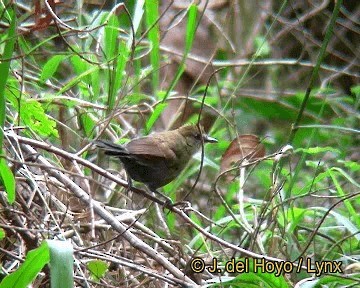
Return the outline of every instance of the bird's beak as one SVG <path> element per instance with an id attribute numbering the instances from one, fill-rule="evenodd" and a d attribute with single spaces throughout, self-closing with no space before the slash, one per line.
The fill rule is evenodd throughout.
<path id="1" fill-rule="evenodd" d="M 207 143 L 216 143 L 219 141 L 215 138 L 211 137 L 207 135 L 203 135 L 204 139 L 204 142 Z"/>

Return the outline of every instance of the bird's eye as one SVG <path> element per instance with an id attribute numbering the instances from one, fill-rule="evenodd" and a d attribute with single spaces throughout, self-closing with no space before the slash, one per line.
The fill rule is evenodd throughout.
<path id="1" fill-rule="evenodd" d="M 200 140 L 201 138 L 201 134 L 199 133 L 197 133 L 194 135 L 195 139 Z"/>

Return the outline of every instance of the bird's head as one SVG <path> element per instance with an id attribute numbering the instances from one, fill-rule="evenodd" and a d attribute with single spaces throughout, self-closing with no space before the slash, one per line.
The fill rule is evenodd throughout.
<path id="1" fill-rule="evenodd" d="M 217 139 L 214 138 L 207 135 L 204 131 L 203 127 L 200 124 L 199 126 L 195 125 L 184 125 L 178 129 L 178 131 L 186 140 L 187 145 L 189 146 L 188 148 L 193 151 L 194 154 L 201 146 L 202 142 L 207 143 L 218 143 Z"/>

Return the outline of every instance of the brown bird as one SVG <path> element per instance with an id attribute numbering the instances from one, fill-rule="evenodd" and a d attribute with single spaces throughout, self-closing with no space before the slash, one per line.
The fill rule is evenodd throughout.
<path id="1" fill-rule="evenodd" d="M 204 133 L 202 126 L 200 129 L 195 125 L 185 125 L 175 130 L 156 133 L 141 138 L 133 139 L 124 146 L 101 140 L 94 142 L 99 148 L 105 150 L 105 154 L 118 157 L 123 164 L 128 174 L 132 179 L 143 183 L 147 185 L 151 191 L 159 193 L 155 190 L 169 183 L 177 177 L 195 153 L 200 149 L 202 142 L 217 143 L 216 139 L 208 136 Z"/>

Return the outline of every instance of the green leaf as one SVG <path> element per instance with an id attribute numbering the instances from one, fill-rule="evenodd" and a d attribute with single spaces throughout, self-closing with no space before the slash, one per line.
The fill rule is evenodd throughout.
<path id="1" fill-rule="evenodd" d="M 240 259 L 235 259 L 234 262 L 235 266 L 239 261 L 243 262 L 244 266 L 249 270 L 241 273 L 235 277 L 229 277 L 225 283 L 222 278 L 217 278 L 221 287 L 253 287 L 280 288 L 284 288 L 289 287 L 289 285 L 280 271 L 279 274 L 271 273 L 265 269 L 261 269 L 262 266 L 267 267 L 273 267 L 272 265 L 267 266 L 267 262 L 274 264 L 274 262 L 267 261 L 263 258 L 261 259 L 244 258 Z M 221 264 L 227 265 L 227 267 L 231 267 L 228 263 L 229 261 Z M 254 264 L 256 260 L 256 264 Z M 240 265 L 237 267 L 241 267 Z"/>
<path id="2" fill-rule="evenodd" d="M 119 25 L 119 19 L 113 14 L 109 17 L 107 25 L 105 27 L 105 36 L 104 40 L 105 52 L 106 58 L 109 60 L 113 58 L 118 54 L 118 49 L 117 51 L 118 45 L 117 46 L 118 40 L 120 23 Z"/>
<path id="3" fill-rule="evenodd" d="M 39 248 L 32 250 L 27 253 L 25 261 L 21 265 L 16 271 L 6 276 L 0 284 L 0 288 L 25 288 L 30 285 L 37 275 L 42 269 L 49 261 L 50 259 L 48 246 L 46 242 L 43 242 Z"/>
<path id="4" fill-rule="evenodd" d="M 308 286 L 304 288 L 314 287 L 318 288 L 319 287 L 355 287 L 357 286 L 359 282 L 358 283 L 359 280 L 354 277 L 356 275 L 351 275 L 354 276 L 348 279 L 345 277 L 340 277 L 337 275 L 328 275 L 324 274 L 326 275 L 322 275 L 322 277 L 316 280 L 316 285 L 312 286 Z M 359 277 L 358 275 L 357 278 Z"/>
<path id="5" fill-rule="evenodd" d="M 159 103 L 161 104 L 157 105 L 154 111 L 151 116 L 146 123 L 146 131 L 148 134 L 154 124 L 161 114 L 163 110 L 167 107 L 168 104 L 166 103 Z"/>
<path id="6" fill-rule="evenodd" d="M 28 126 L 36 132 L 43 136 L 52 136 L 59 137 L 58 132 L 56 128 L 56 122 L 50 119 L 48 115 L 44 112 L 43 108 L 40 103 L 35 100 L 32 99 L 21 101 L 21 107 L 20 111 L 22 120 L 26 126 Z"/>
<path id="7" fill-rule="evenodd" d="M 90 75 L 90 82 L 89 84 L 91 88 L 92 94 L 94 98 L 94 99 L 98 99 L 100 95 L 102 85 L 100 75 L 99 67 L 97 67 L 98 69 L 93 70 L 93 71 Z M 89 58 L 94 58 L 93 61 L 96 61 L 95 57 L 91 57 Z"/>
<path id="8" fill-rule="evenodd" d="M 351 89 L 350 89 L 352 93 L 356 95 L 360 95 L 360 85 L 356 86 L 351 87 Z"/>
<path id="9" fill-rule="evenodd" d="M 124 103 L 125 101 L 127 105 L 135 105 L 145 101 L 149 99 L 149 96 L 145 94 L 141 93 L 133 93 L 128 95 L 126 96 L 128 97 L 124 98 Z"/>
<path id="10" fill-rule="evenodd" d="M 93 132 L 94 134 L 94 128 L 95 128 L 97 124 L 91 116 L 87 114 L 81 114 L 80 116 L 80 120 L 84 129 L 85 135 L 88 137 L 90 137 Z"/>
<path id="11" fill-rule="evenodd" d="M 123 86 L 123 79 L 126 74 L 125 69 L 129 61 L 130 53 L 130 47 L 126 40 L 120 37 L 120 27 L 124 27 L 126 21 L 123 23 L 121 15 L 115 15 L 111 14 L 108 18 L 107 24 L 104 29 L 105 33 L 104 42 L 105 50 L 105 55 L 106 59 L 109 63 L 109 70 L 107 74 L 107 79 L 104 83 L 104 85 L 110 85 L 104 88 L 104 89 L 108 90 L 108 99 L 107 97 L 108 112 L 113 110 L 115 103 L 116 98 L 119 93 L 119 89 Z M 96 87 L 95 93 L 99 89 Z"/>
<path id="12" fill-rule="evenodd" d="M 5 230 L 1 228 L 0 229 L 0 240 L 4 239 L 6 235 Z"/>
<path id="13" fill-rule="evenodd" d="M 150 59 L 151 65 L 153 69 L 152 76 L 152 82 L 153 94 L 158 89 L 159 83 L 160 53 L 159 54 L 160 40 L 160 32 L 158 20 L 159 18 L 159 2 L 156 0 L 151 1 L 145 1 L 146 23 L 148 29 L 150 29 L 148 35 L 149 40 L 151 44 Z"/>
<path id="14" fill-rule="evenodd" d="M 333 182 L 335 186 L 337 192 L 340 197 L 344 197 L 346 195 L 346 191 L 341 183 L 338 179 L 338 176 L 342 176 L 348 179 L 348 180 L 352 178 L 346 173 L 340 169 L 339 169 L 335 167 L 333 168 L 327 170 L 327 171 Z M 344 204 L 345 206 L 348 210 L 348 214 L 352 216 L 356 224 L 358 229 L 360 229 L 360 218 L 358 213 L 356 207 L 353 206 L 352 202 L 348 200 L 344 200 Z"/>
<path id="15" fill-rule="evenodd" d="M 72 79 L 67 83 L 58 91 L 57 91 L 56 95 L 60 95 L 62 94 L 71 88 L 75 86 L 81 81 L 85 81 L 85 83 L 89 75 L 91 76 L 93 72 L 94 73 L 98 73 L 96 72 L 100 69 L 99 68 L 98 66 L 94 66 L 89 69 L 85 71 L 76 77 L 75 77 Z"/>
<path id="16" fill-rule="evenodd" d="M 5 188 L 5 190 L 7 194 L 7 199 L 9 203 L 9 204 L 13 204 L 15 200 L 15 179 L 12 172 L 8 166 L 8 165 L 5 159 L 1 157 L 0 160 L 0 179 Z"/>
<path id="17" fill-rule="evenodd" d="M 40 81 L 44 82 L 53 76 L 56 71 L 57 71 L 59 64 L 68 56 L 64 55 L 55 55 L 46 62 L 41 73 L 40 77 Z"/>
<path id="18" fill-rule="evenodd" d="M 309 148 L 300 148 L 295 150 L 295 153 L 302 152 L 309 154 L 317 154 L 327 152 L 331 152 L 339 154 L 342 152 L 340 150 L 332 147 L 311 147 Z"/>
<path id="19" fill-rule="evenodd" d="M 345 161 L 339 160 L 340 163 L 343 163 L 346 168 L 350 169 L 350 171 L 355 172 L 359 171 L 360 169 L 360 164 L 358 162 L 350 161 Z"/>
<path id="20" fill-rule="evenodd" d="M 105 262 L 100 260 L 94 260 L 87 263 L 87 267 L 90 272 L 92 277 L 95 281 L 99 281 L 105 274 L 108 270 L 109 265 Z"/>
<path id="21" fill-rule="evenodd" d="M 70 61 L 74 70 L 77 75 L 81 75 L 83 73 L 87 70 L 89 66 L 87 62 L 82 59 L 82 58 L 77 55 L 73 55 L 72 57 L 71 55 Z"/>
<path id="22" fill-rule="evenodd" d="M 190 51 L 192 47 L 194 38 L 195 38 L 196 30 L 197 27 L 196 22 L 198 9 L 196 5 L 192 4 L 193 5 L 190 5 L 188 13 L 188 20 L 186 29 L 185 48 L 185 55 L 187 55 Z"/>
<path id="23" fill-rule="evenodd" d="M 15 13 L 11 6 L 7 6 L 6 10 L 1 9 L 0 11 L 3 18 L 5 18 L 1 20 L 6 20 L 10 24 L 6 34 L 3 32 L 5 35 L 1 42 L 5 42 L 5 45 L 1 54 L 1 51 L 0 53 L 2 59 L 11 59 L 14 51 L 14 47 L 16 38 L 16 18 Z M 0 81 L 0 151 L 2 150 L 3 140 L 3 133 L 4 129 L 6 104 L 5 99 L 5 87 L 8 80 L 9 73 L 10 69 L 10 65 L 11 61 L 0 61 L 0 76 L 1 74 Z"/>
<path id="24" fill-rule="evenodd" d="M 268 42 L 264 36 L 257 36 L 254 41 L 255 47 L 257 51 L 256 52 L 256 56 L 259 57 L 266 57 L 270 55 L 271 50 L 270 46 Z"/>
<path id="25" fill-rule="evenodd" d="M 19 102 L 17 98 L 10 94 L 9 93 L 8 101 L 20 112 L 20 118 L 24 125 L 32 129 L 36 132 L 43 136 L 53 136 L 58 137 L 58 132 L 56 128 L 56 122 L 50 118 L 45 112 L 42 105 L 38 101 L 34 99 L 22 100 L 20 102 L 20 108 L 19 106 Z"/>
<path id="26" fill-rule="evenodd" d="M 306 214 L 309 214 L 314 213 L 306 209 L 299 208 L 295 207 L 293 207 L 286 210 L 285 213 L 279 213 L 278 218 L 278 222 L 280 226 L 285 228 L 286 226 L 286 230 L 290 232 L 288 233 L 293 233 L 294 229 L 298 226 L 299 222 L 300 224 L 304 223 L 304 219 L 306 216 Z"/>
<path id="27" fill-rule="evenodd" d="M 189 6 L 188 13 L 188 19 L 186 31 L 185 44 L 185 49 L 184 54 L 180 63 L 177 71 L 167 91 L 162 100 L 162 102 L 166 100 L 170 93 L 178 82 L 185 70 L 185 62 L 190 51 L 192 47 L 194 38 L 195 36 L 197 25 L 196 26 L 197 9 L 198 9 L 196 5 L 193 4 Z"/>
<path id="28" fill-rule="evenodd" d="M 330 211 L 329 214 L 333 216 L 335 216 L 334 217 L 339 225 L 340 226 L 346 228 L 349 232 L 349 233 L 353 234 L 357 241 L 360 241 L 360 236 L 358 232 L 359 230 L 359 225 L 355 225 L 356 223 L 354 224 L 346 217 L 334 211 Z M 317 210 L 322 211 L 325 213 L 329 212 L 328 211 L 328 208 L 320 207 L 311 207 L 311 208 L 307 208 L 310 212 L 310 209 L 313 210 Z M 357 213 L 356 212 L 352 214 L 349 214 L 353 217 L 352 218 L 358 217 Z"/>
<path id="29" fill-rule="evenodd" d="M 129 60 L 130 53 L 130 49 L 124 41 L 119 42 L 119 53 L 118 58 L 116 64 L 116 70 L 114 74 L 114 78 L 113 93 L 114 96 L 117 95 L 119 88 L 120 90 L 123 82 L 123 79 L 126 74 L 125 68 Z M 113 107 L 114 102 L 113 104 L 109 105 L 109 107 Z"/>

